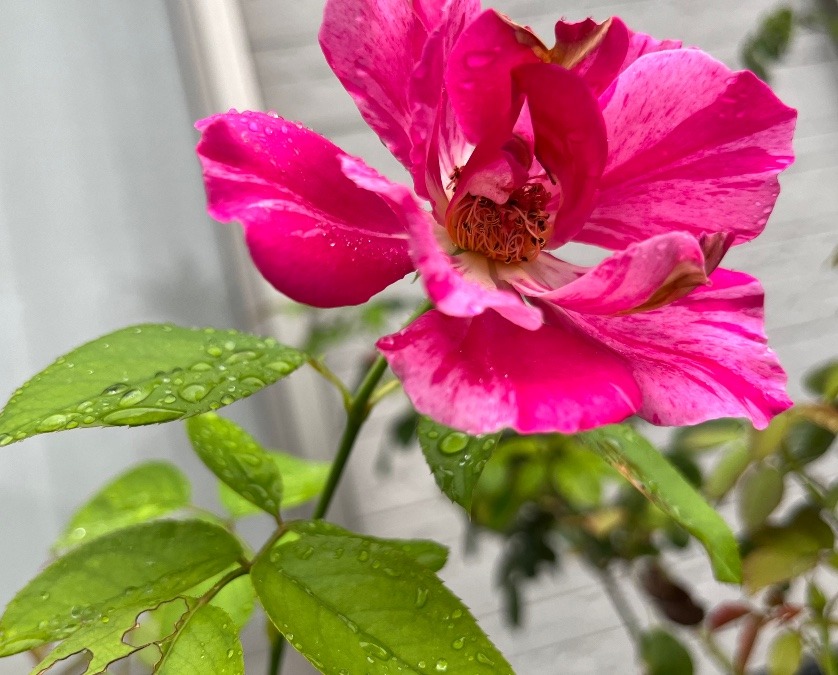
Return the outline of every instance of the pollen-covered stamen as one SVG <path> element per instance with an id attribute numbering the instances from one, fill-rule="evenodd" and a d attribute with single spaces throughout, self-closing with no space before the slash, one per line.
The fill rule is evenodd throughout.
<path id="1" fill-rule="evenodd" d="M 458 248 L 483 254 L 492 259 L 506 263 L 523 262 L 535 259 L 550 238 L 551 227 L 545 210 L 550 194 L 541 184 L 527 184 L 513 192 L 506 203 L 498 204 L 487 198 L 468 194 L 459 199 L 447 215 L 446 228 L 454 243 Z"/>

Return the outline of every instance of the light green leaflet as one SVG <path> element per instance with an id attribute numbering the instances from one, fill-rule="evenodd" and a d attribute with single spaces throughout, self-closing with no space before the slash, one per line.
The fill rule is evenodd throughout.
<path id="1" fill-rule="evenodd" d="M 291 373 L 305 361 L 304 353 L 278 344 L 275 340 L 229 330 L 183 328 L 167 324 L 146 324 L 120 330 L 83 345 L 60 358 L 17 390 L 0 414 L 0 447 L 36 434 L 92 426 L 132 426 L 172 421 L 214 410 L 247 396 Z"/>
<path id="2" fill-rule="evenodd" d="M 350 533 L 316 533 L 300 532 L 298 537 L 267 551 L 256 560 L 251 573 L 256 591 L 271 620 L 290 643 L 324 674 L 365 673 L 372 675 L 417 673 L 435 675 L 446 672 L 474 675 L 511 675 L 511 667 L 478 626 L 466 607 L 442 583 L 431 570 L 391 545 Z"/>
<path id="3" fill-rule="evenodd" d="M 710 558 L 716 578 L 722 581 L 737 583 L 741 581 L 742 570 L 737 543 L 729 527 L 721 517 L 667 460 L 643 437 L 627 425 L 612 425 L 578 435 L 580 440 L 596 451 L 652 502 L 702 542 Z"/>
<path id="4" fill-rule="evenodd" d="M 175 597 L 230 566 L 242 556 L 241 546 L 230 533 L 219 527 L 203 521 L 156 521 L 116 531 L 74 549 L 51 564 L 21 590 L 9 604 L 0 620 L 0 657 L 68 637 L 86 625 L 101 621 L 111 613 L 126 608 L 148 608 Z"/>
<path id="5" fill-rule="evenodd" d="M 110 482 L 74 514 L 64 532 L 56 543 L 56 549 L 66 549 L 124 527 L 148 521 L 187 506 L 190 498 L 190 486 L 187 479 L 174 465 L 165 462 L 153 461 L 136 466 Z"/>
<path id="6" fill-rule="evenodd" d="M 187 421 L 188 436 L 195 451 L 204 463 L 220 479 L 242 497 L 273 516 L 279 517 L 283 488 L 282 476 L 272 459 L 256 441 L 240 427 L 232 422 L 213 414 L 206 414 Z"/>

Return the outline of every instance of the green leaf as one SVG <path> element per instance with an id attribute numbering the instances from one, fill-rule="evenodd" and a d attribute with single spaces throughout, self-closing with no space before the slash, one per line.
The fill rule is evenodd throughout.
<path id="1" fill-rule="evenodd" d="M 673 447 L 683 452 L 699 452 L 712 449 L 742 439 L 745 432 L 745 427 L 741 421 L 734 419 L 720 419 L 709 421 L 693 426 L 676 429 L 672 443 Z"/>
<path id="2" fill-rule="evenodd" d="M 640 649 L 645 668 L 645 675 L 692 675 L 694 671 L 693 663 L 690 654 L 680 641 L 667 632 L 661 629 L 653 629 L 642 633 Z"/>
<path id="3" fill-rule="evenodd" d="M 752 461 L 752 457 L 747 446 L 743 444 L 736 444 L 729 448 L 720 458 L 716 464 L 707 475 L 704 485 L 704 493 L 710 500 L 717 501 L 726 495 L 735 484 L 738 479 Z"/>
<path id="4" fill-rule="evenodd" d="M 205 604 L 189 615 L 177 634 L 154 672 L 160 675 L 244 675 L 244 663 L 242 647 L 237 634 L 236 628 L 228 614 L 220 608 Z"/>
<path id="5" fill-rule="evenodd" d="M 188 420 L 186 424 L 189 438 L 195 451 L 201 459 L 223 482 L 248 501 L 272 515 L 279 517 L 283 488 L 281 475 L 275 463 L 253 437 L 236 424 L 214 414 L 206 414 Z"/>
<path id="6" fill-rule="evenodd" d="M 291 373 L 303 363 L 305 358 L 301 352 L 278 344 L 275 340 L 229 330 L 193 329 L 164 324 L 146 324 L 120 330 L 88 343 L 60 358 L 16 391 L 0 415 L 0 447 L 36 434 L 83 427 L 106 426 L 135 426 L 182 419 L 213 410 L 247 396 Z"/>
<path id="7" fill-rule="evenodd" d="M 323 673 L 365 673 L 372 675 L 398 672 L 437 675 L 442 672 L 496 675 L 513 673 L 509 665 L 480 629 L 469 612 L 432 572 L 396 548 L 359 536 L 304 533 L 295 540 L 281 544 L 257 558 L 252 569 L 254 587 L 269 617 L 286 639 Z"/>
<path id="8" fill-rule="evenodd" d="M 106 672 L 109 665 L 134 653 L 154 643 L 154 640 L 126 640 L 128 633 L 136 637 L 135 628 L 139 615 L 148 608 L 141 604 L 116 610 L 97 621 L 90 622 L 62 642 L 32 671 L 32 675 L 40 675 L 48 670 L 55 664 L 75 654 L 86 652 L 90 657 L 83 675 L 99 675 Z M 169 625 L 164 637 L 171 635 L 174 630 L 174 623 L 187 611 L 187 604 L 181 599 L 166 603 L 166 608 L 175 619 Z M 160 611 L 163 607 L 154 610 Z"/>
<path id="9" fill-rule="evenodd" d="M 417 435 L 424 454 L 439 487 L 451 500 L 469 510 L 475 486 L 486 463 L 497 445 L 500 433 L 474 437 L 436 423 L 425 416 L 419 419 Z"/>
<path id="10" fill-rule="evenodd" d="M 747 530 L 752 532 L 760 528 L 768 517 L 782 501 L 784 490 L 783 474 L 772 466 L 761 464 L 753 467 L 743 475 L 737 495 L 737 503 L 739 516 Z"/>
<path id="11" fill-rule="evenodd" d="M 820 425 L 806 419 L 800 419 L 793 422 L 786 437 L 786 446 L 793 463 L 805 465 L 821 457 L 830 447 L 835 440 L 836 434 Z"/>
<path id="12" fill-rule="evenodd" d="M 783 632 L 775 637 L 769 649 L 767 662 L 768 670 L 768 675 L 795 675 L 798 671 L 802 655 L 802 645 L 801 636 L 795 632 Z"/>
<path id="13" fill-rule="evenodd" d="M 122 528 L 154 519 L 187 506 L 190 498 L 190 486 L 188 480 L 176 466 L 166 462 L 151 461 L 134 467 L 116 478 L 99 491 L 96 495 L 76 512 L 56 544 L 56 548 L 69 548 Z"/>
<path id="14" fill-rule="evenodd" d="M 838 360 L 833 360 L 807 373 L 805 377 L 804 383 L 808 390 L 828 401 L 833 401 L 838 399 Z"/>
<path id="15" fill-rule="evenodd" d="M 283 490 L 281 508 L 291 508 L 303 504 L 317 497 L 325 487 L 331 467 L 331 462 L 305 460 L 286 453 L 272 451 L 267 453 L 276 466 L 282 478 Z M 224 507 L 235 519 L 260 513 L 260 509 L 239 495 L 224 483 L 219 482 L 219 497 Z"/>
<path id="16" fill-rule="evenodd" d="M 636 488 L 664 512 L 701 541 L 708 552 L 717 580 L 737 583 L 741 578 L 741 564 L 736 541 L 729 527 L 721 517 L 684 478 L 649 442 L 630 427 L 623 425 L 612 425 L 582 434 L 578 437 L 596 450 Z"/>
<path id="17" fill-rule="evenodd" d="M 156 521 L 117 531 L 80 546 L 51 564 L 15 596 L 0 619 L 0 656 L 12 654 L 55 640 L 64 639 L 83 626 L 101 620 L 111 612 L 141 604 L 147 608 L 174 597 L 228 567 L 240 558 L 242 550 L 237 540 L 224 529 L 202 521 Z"/>
<path id="18" fill-rule="evenodd" d="M 209 604 L 223 609 L 230 617 L 236 630 L 241 630 L 248 622 L 252 614 L 255 603 L 255 593 L 249 575 L 243 575 L 226 584 L 212 599 Z M 153 639 L 158 639 L 165 636 L 167 627 L 174 625 L 183 613 L 183 609 L 173 605 L 163 607 L 155 612 L 154 625 L 146 627 Z M 233 570 L 233 565 L 222 572 L 204 581 L 183 593 L 183 597 L 196 600 L 207 591 L 225 575 Z"/>
<path id="19" fill-rule="evenodd" d="M 599 456 L 590 452 L 587 448 L 571 442 L 564 442 L 561 451 L 556 452 L 551 462 L 552 478 L 557 492 L 572 506 L 579 509 L 588 509 L 598 505 L 601 501 L 604 478 L 613 476 L 613 471 Z"/>
<path id="20" fill-rule="evenodd" d="M 821 554 L 834 546 L 834 534 L 815 509 L 805 508 L 797 512 L 782 526 L 766 526 L 753 536 L 751 542 L 752 548 L 743 560 L 744 584 L 749 592 L 753 593 L 767 586 L 794 578 L 812 569 L 818 564 Z"/>
<path id="21" fill-rule="evenodd" d="M 377 538 L 364 535 L 363 540 L 396 549 L 411 558 L 419 564 L 435 572 L 441 570 L 447 561 L 448 549 L 444 546 L 432 540 L 414 539 L 391 539 Z M 355 538 L 362 536 L 332 523 L 321 520 L 313 521 L 294 521 L 287 524 L 288 529 L 297 534 L 305 534 L 339 536 L 345 536 Z"/>

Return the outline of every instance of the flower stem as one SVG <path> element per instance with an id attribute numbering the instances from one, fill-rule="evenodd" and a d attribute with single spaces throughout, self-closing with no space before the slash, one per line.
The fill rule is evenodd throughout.
<path id="1" fill-rule="evenodd" d="M 313 519 L 320 519 L 326 515 L 360 430 L 367 418 L 371 409 L 370 400 L 377 385 L 387 368 L 387 362 L 382 356 L 378 356 L 365 375 L 357 389 L 350 399 L 347 411 L 347 422 L 327 482 L 320 500 L 313 514 Z M 429 302 L 424 301 L 407 321 L 406 325 L 426 312 L 431 306 Z"/>
<path id="2" fill-rule="evenodd" d="M 368 371 L 352 398 L 347 411 L 347 421 L 329 477 L 320 500 L 313 514 L 313 518 L 318 519 L 323 518 L 327 512 L 348 460 L 359 432 L 369 413 L 368 401 L 371 395 L 387 368 L 387 362 L 382 356 L 378 356 Z"/>

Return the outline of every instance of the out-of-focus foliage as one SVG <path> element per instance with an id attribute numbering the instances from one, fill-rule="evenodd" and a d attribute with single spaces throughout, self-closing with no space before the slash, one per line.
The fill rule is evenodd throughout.
<path id="1" fill-rule="evenodd" d="M 779 63 L 788 52 L 799 29 L 822 32 L 826 33 L 834 43 L 838 46 L 838 8 L 829 0 L 811 0 L 801 6 L 788 3 L 781 4 L 764 17 L 754 32 L 748 36 L 741 49 L 741 58 L 745 66 L 763 80 L 767 82 L 771 79 L 771 68 Z"/>
<path id="2" fill-rule="evenodd" d="M 554 570 L 570 555 L 577 555 L 596 573 L 614 579 L 627 570 L 638 591 L 656 611 L 662 625 L 636 629 L 638 652 L 649 673 L 659 672 L 664 658 L 689 661 L 689 649 L 677 639 L 686 630 L 709 645 L 708 652 L 726 673 L 744 672 L 759 640 L 767 641 L 769 673 L 795 673 L 808 652 L 823 665 L 827 655 L 835 598 L 827 598 L 814 581 L 821 573 L 838 567 L 833 528 L 837 526 L 838 482 L 824 479 L 838 429 L 838 361 L 814 369 L 806 378 L 806 386 L 816 399 L 798 405 L 776 418 L 768 428 L 758 432 L 739 420 L 719 420 L 675 431 L 660 453 L 694 487 L 735 517 L 743 566 L 744 585 L 742 601 L 715 604 L 672 571 L 679 550 L 690 546 L 695 538 L 673 517 L 644 496 L 629 468 L 590 450 L 586 435 L 503 436 L 475 487 L 470 514 L 474 540 L 479 541 L 480 533 L 492 533 L 505 541 L 496 574 L 508 620 L 515 625 L 526 620 L 521 587 L 542 573 Z M 728 659 L 715 642 L 715 632 L 727 629 L 738 631 L 736 652 Z M 642 428 L 626 429 L 625 438 L 643 439 Z M 805 602 L 791 600 L 805 594 Z M 613 583 L 604 586 L 611 593 Z"/>

